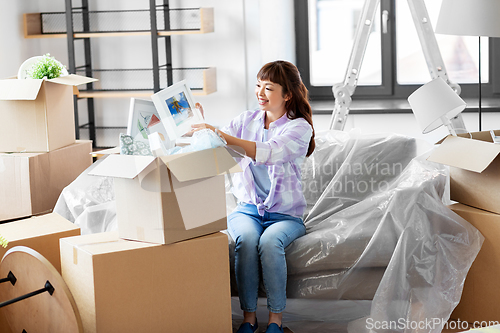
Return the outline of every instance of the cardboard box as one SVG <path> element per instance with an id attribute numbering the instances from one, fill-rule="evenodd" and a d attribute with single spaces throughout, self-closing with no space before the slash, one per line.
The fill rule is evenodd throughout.
<path id="1" fill-rule="evenodd" d="M 40 80 L 34 79 L 28 80 L 8 79 L 0 80 L 0 118 L 4 121 L 0 122 L 0 152 L 47 152 L 75 143 L 75 127 L 73 94 L 75 86 L 95 81 L 95 79 L 74 75 L 70 75 L 49 80 Z"/>
<path id="2" fill-rule="evenodd" d="M 494 325 L 492 326 L 484 327 L 480 328 L 476 328 L 469 330 L 460 332 L 463 333 L 469 332 L 473 331 L 475 333 L 500 333 L 500 325 Z M 498 322 L 497 320 L 496 322 Z"/>
<path id="3" fill-rule="evenodd" d="M 229 275 L 229 258 L 227 236 L 221 232 L 169 245 L 164 245 L 120 239 L 116 232 L 85 235 L 60 239 L 62 275 L 72 294 L 78 307 L 85 333 L 100 332 L 231 332 L 231 313 Z"/>
<path id="4" fill-rule="evenodd" d="M 80 235 L 80 229 L 74 224 L 55 213 L 30 218 L 7 223 L 0 224 L 0 235 L 8 241 L 8 246 L 5 248 L 0 245 L 0 260 L 10 248 L 16 246 L 26 246 L 33 249 L 41 254 L 61 273 L 61 266 L 59 246 L 59 239 L 62 238 Z M 11 333 L 11 331 L 0 307 L 0 333 Z M 5 301 L 0 292 L 0 302 Z"/>
<path id="5" fill-rule="evenodd" d="M 481 132 L 471 133 L 472 139 L 465 133 L 466 137 L 454 136 L 447 137 L 432 153 L 427 160 L 440 163 L 450 166 L 450 196 L 452 200 L 474 207 L 500 214 L 500 157 L 498 156 L 500 152 L 500 144 L 494 144 L 489 131 L 487 132 Z M 494 131 L 499 136 L 500 131 Z"/>
<path id="6" fill-rule="evenodd" d="M 475 321 L 500 321 L 500 284 L 499 282 L 500 270 L 500 226 L 500 215 L 458 203 L 448 207 L 478 229 L 485 238 L 484 242 L 480 251 L 472 265 L 468 273 L 460 302 L 452 314 L 451 318 L 472 323 Z"/>
<path id="7" fill-rule="evenodd" d="M 92 164 L 92 141 L 77 141 L 76 143 L 47 153 L 16 153 L 10 154 L 0 153 L 0 221 L 18 218 L 45 213 L 52 211 L 62 190 L 81 174 L 88 167 Z"/>
<path id="8" fill-rule="evenodd" d="M 224 174 L 242 171 L 225 147 L 188 153 L 158 157 L 123 155 L 110 155 L 88 174 L 114 177 L 114 184 L 116 200 L 118 229 L 120 238 L 164 244 L 168 244 L 227 229 Z"/>

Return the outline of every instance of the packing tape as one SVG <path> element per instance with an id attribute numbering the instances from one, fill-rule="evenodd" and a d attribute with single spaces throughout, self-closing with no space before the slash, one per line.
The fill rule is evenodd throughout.
<path id="1" fill-rule="evenodd" d="M 98 244 L 111 243 L 119 241 L 119 239 L 114 240 L 104 241 L 85 243 L 73 245 L 73 262 L 76 266 L 78 263 L 78 248 L 82 248 L 88 246 L 90 246 Z"/>
<path id="2" fill-rule="evenodd" d="M 76 265 L 78 264 L 78 254 L 77 250 L 78 251 L 76 246 L 74 246 L 73 249 L 73 264 Z"/>
<path id="3" fill-rule="evenodd" d="M 137 238 L 142 241 L 145 241 L 145 235 L 144 228 L 139 226 L 136 227 Z"/>
<path id="4" fill-rule="evenodd" d="M 216 172 L 218 174 L 220 174 L 218 161 L 216 151 L 217 150 L 213 149 L 214 158 L 215 162 Z"/>

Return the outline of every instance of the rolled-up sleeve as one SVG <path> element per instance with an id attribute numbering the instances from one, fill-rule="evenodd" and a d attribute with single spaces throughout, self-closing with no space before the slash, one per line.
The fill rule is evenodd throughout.
<path id="1" fill-rule="evenodd" d="M 283 132 L 278 135 L 271 137 L 267 142 L 256 142 L 256 150 L 255 165 L 267 165 L 282 164 L 306 155 L 312 134 L 312 128 L 306 120 L 300 118 L 295 121 L 291 122 Z"/>
<path id="2" fill-rule="evenodd" d="M 232 136 L 236 136 L 236 133 L 237 135 L 234 125 L 233 127 L 233 123 L 231 123 L 231 124 L 220 129 L 222 132 Z"/>
<path id="3" fill-rule="evenodd" d="M 243 114 L 245 113 L 241 114 L 230 122 L 229 125 L 222 127 L 220 130 L 225 133 L 229 135 L 241 138 L 241 132 L 245 114 Z"/>

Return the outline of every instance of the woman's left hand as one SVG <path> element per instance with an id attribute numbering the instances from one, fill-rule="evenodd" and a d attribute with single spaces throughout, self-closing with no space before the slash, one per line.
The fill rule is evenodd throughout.
<path id="1" fill-rule="evenodd" d="M 192 136 L 194 132 L 204 129 L 209 129 L 215 132 L 215 127 L 214 127 L 211 125 L 205 123 L 201 123 L 199 124 L 195 124 L 191 125 L 192 130 L 185 134 L 185 136 Z"/>
<path id="2" fill-rule="evenodd" d="M 205 123 L 201 123 L 199 124 L 194 124 L 191 126 L 192 128 L 191 132 L 195 132 L 206 128 L 211 130 L 215 132 L 215 127 L 214 127 L 211 125 Z"/>

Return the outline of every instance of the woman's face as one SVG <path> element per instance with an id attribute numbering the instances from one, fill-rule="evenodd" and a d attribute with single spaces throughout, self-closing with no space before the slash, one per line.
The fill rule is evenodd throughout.
<path id="1" fill-rule="evenodd" d="M 282 113 L 286 112 L 285 104 L 288 98 L 283 96 L 283 90 L 281 85 L 270 81 L 262 80 L 258 80 L 256 86 L 255 91 L 259 106 L 261 110 L 269 111 L 271 112 Z"/>

